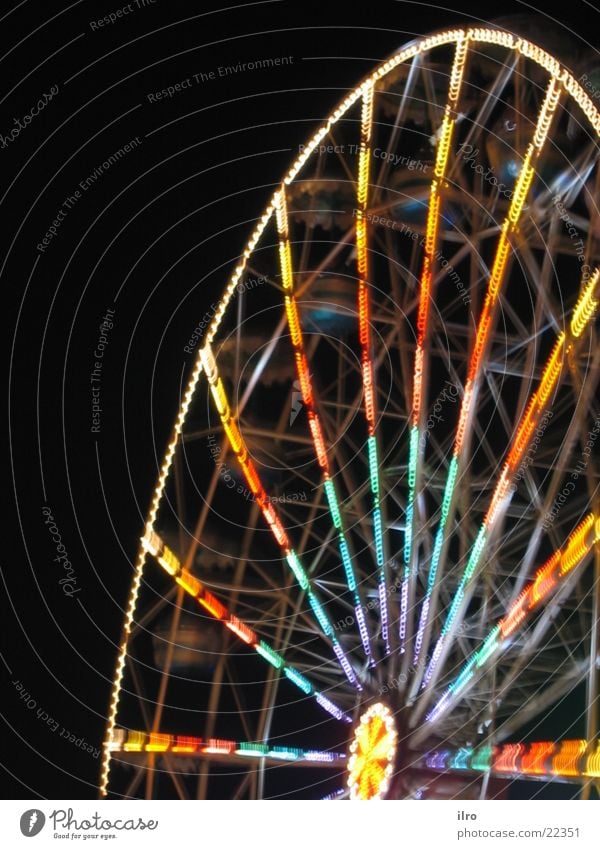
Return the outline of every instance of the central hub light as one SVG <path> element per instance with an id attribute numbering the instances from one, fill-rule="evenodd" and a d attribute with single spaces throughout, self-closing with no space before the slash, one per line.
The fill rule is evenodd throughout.
<path id="1" fill-rule="evenodd" d="M 397 732 L 393 715 L 388 707 L 381 703 L 377 703 L 370 706 L 361 717 L 350 746 L 347 783 L 350 790 L 350 799 L 374 800 L 382 798 L 388 789 L 394 766 L 397 744 Z"/>

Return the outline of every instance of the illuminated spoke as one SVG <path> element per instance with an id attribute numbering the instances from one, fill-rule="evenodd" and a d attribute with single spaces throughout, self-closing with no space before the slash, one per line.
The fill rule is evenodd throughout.
<path id="1" fill-rule="evenodd" d="M 534 579 L 523 591 L 504 617 L 491 630 L 478 651 L 474 652 L 425 719 L 429 722 L 435 722 L 465 696 L 489 662 L 510 646 L 515 631 L 523 627 L 528 619 L 551 597 L 556 593 L 577 566 L 583 562 L 594 546 L 600 539 L 600 519 L 590 513 L 573 533 L 564 548 L 555 552 L 544 565 L 539 568 Z"/>
<path id="2" fill-rule="evenodd" d="M 376 428 L 376 374 L 372 351 L 373 347 L 370 314 L 368 246 L 368 219 L 367 214 L 370 180 L 371 144 L 373 117 L 374 84 L 369 82 L 364 85 L 362 101 L 361 130 L 357 186 L 356 241 L 358 292 L 359 337 L 361 348 L 361 364 L 364 399 L 364 410 L 367 427 L 367 445 L 369 476 L 372 501 L 373 538 L 378 575 L 378 593 L 380 614 L 381 634 L 387 655 L 391 652 L 389 634 L 388 584 L 386 574 L 387 557 L 385 551 L 380 488 L 381 487 Z"/>
<path id="3" fill-rule="evenodd" d="M 489 772 L 497 778 L 503 778 L 511 780 L 532 778 L 538 780 L 542 777 L 578 781 L 600 777 L 600 741 L 572 740 L 565 740 L 560 742 L 509 743 L 501 746 L 487 746 L 475 749 L 469 747 L 457 751 L 449 749 L 429 753 L 424 759 L 423 765 L 427 768 L 446 772 L 459 771 Z"/>
<path id="4" fill-rule="evenodd" d="M 288 680 L 305 694 L 313 696 L 321 707 L 337 719 L 351 723 L 350 718 L 328 698 L 318 691 L 307 678 L 287 662 L 267 643 L 256 634 L 254 630 L 236 616 L 230 613 L 224 605 L 193 575 L 183 567 L 175 554 L 154 531 L 142 538 L 143 546 L 157 561 L 167 573 L 171 575 L 187 594 L 194 598 L 201 608 L 221 623 L 244 643 L 251 648 L 264 660 L 276 669 L 281 670 Z"/>

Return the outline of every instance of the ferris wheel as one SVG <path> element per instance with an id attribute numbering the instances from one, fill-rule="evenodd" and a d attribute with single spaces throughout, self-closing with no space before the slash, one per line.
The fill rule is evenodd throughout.
<path id="1" fill-rule="evenodd" d="M 598 791 L 600 764 L 597 716 L 600 602 L 599 401 L 600 356 L 595 327 L 600 285 L 600 218 L 597 207 L 599 114 L 584 88 L 557 59 L 526 39 L 497 28 L 458 28 L 414 41 L 390 57 L 351 92 L 311 138 L 276 188 L 196 346 L 189 347 L 188 377 L 142 535 L 118 654 L 100 778 L 101 795 L 194 798 L 485 798 L 501 796 L 514 780 L 573 783 L 583 797 Z"/>

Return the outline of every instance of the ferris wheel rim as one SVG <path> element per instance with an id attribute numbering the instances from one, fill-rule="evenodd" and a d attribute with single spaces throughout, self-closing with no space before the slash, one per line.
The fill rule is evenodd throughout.
<path id="1" fill-rule="evenodd" d="M 590 99 L 569 71 L 556 60 L 532 42 L 512 35 L 505 30 L 473 27 L 443 30 L 436 34 L 410 43 L 381 64 L 359 84 L 351 92 L 329 116 L 326 122 L 314 133 L 302 154 L 298 156 L 286 174 L 281 185 L 288 186 L 293 182 L 312 153 L 331 128 L 364 93 L 365 88 L 384 78 L 393 68 L 434 48 L 463 39 L 504 46 L 522 52 L 555 77 L 584 111 L 589 121 L 600 137 L 600 114 Z M 242 261 L 233 272 L 207 333 L 207 346 L 211 345 L 217 334 L 222 320 L 256 245 L 276 211 L 281 189 L 277 189 L 267 205 L 242 254 Z M 206 370 L 199 351 L 176 422 L 174 437 L 167 448 L 146 525 L 147 532 L 152 528 L 162 497 L 173 457 L 195 389 L 202 372 Z M 129 600 L 129 610 L 132 618 L 146 556 L 140 549 L 132 593 Z M 117 702 L 112 693 L 111 713 L 114 706 L 114 715 L 109 723 L 115 726 Z M 117 669 L 124 659 L 124 651 L 119 658 Z M 126 627 L 127 636 L 131 621 Z M 127 639 L 121 648 L 126 649 Z"/>

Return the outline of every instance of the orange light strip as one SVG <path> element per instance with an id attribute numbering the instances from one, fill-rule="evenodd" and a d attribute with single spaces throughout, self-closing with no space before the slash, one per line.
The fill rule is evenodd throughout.
<path id="1" fill-rule="evenodd" d="M 531 599 L 530 587 L 522 591 L 511 607 L 510 611 L 500 622 L 500 628 L 503 640 L 510 635 L 518 628 L 525 618 L 530 609 Z"/>
<path id="2" fill-rule="evenodd" d="M 203 607 L 215 618 L 219 620 L 227 619 L 227 610 L 215 596 L 207 590 L 205 589 L 201 596 L 198 597 L 199 604 Z"/>
<path id="3" fill-rule="evenodd" d="M 510 611 L 499 623 L 503 638 L 507 637 L 514 632 L 525 616 L 533 610 L 556 589 L 567 574 L 584 559 L 599 538 L 595 528 L 596 516 L 590 512 L 569 537 L 565 545 L 553 553 L 543 566 L 539 568 L 533 581 L 524 590 L 511 607 Z"/>
<path id="4" fill-rule="evenodd" d="M 558 579 L 556 572 L 556 568 L 561 559 L 561 551 L 556 551 L 550 558 L 545 565 L 538 569 L 531 591 L 530 610 L 536 605 L 556 587 Z"/>
<path id="5" fill-rule="evenodd" d="M 560 82 L 552 75 L 547 87 L 545 97 L 539 113 L 534 134 L 534 140 L 528 147 L 518 176 L 506 219 L 503 224 L 499 240 L 497 245 L 486 297 L 477 330 L 475 347 L 472 353 L 468 373 L 468 379 L 474 381 L 479 372 L 482 359 L 488 343 L 491 326 L 492 311 L 495 305 L 503 284 L 510 251 L 509 235 L 517 229 L 535 172 L 534 164 L 545 142 L 561 91 Z"/>
<path id="6" fill-rule="evenodd" d="M 171 735 L 153 732 L 149 736 L 149 740 L 144 749 L 149 752 L 162 752 L 166 751 L 172 743 Z"/>

